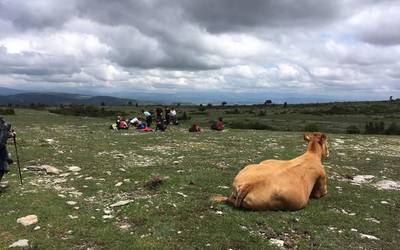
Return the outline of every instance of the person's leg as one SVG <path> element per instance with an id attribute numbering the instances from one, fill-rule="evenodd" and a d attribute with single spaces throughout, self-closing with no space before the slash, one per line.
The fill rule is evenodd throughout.
<path id="1" fill-rule="evenodd" d="M 3 177 L 5 172 L 1 170 L 0 171 L 0 184 L 1 182 L 1 181 Z"/>

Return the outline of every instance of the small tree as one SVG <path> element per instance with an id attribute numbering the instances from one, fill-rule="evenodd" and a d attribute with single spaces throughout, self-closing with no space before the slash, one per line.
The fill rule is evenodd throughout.
<path id="1" fill-rule="evenodd" d="M 225 101 L 224 101 L 220 104 L 223 106 L 224 106 L 228 103 Z"/>

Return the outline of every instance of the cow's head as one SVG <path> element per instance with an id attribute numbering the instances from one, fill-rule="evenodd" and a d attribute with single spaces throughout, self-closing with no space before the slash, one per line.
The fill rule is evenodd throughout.
<path id="1" fill-rule="evenodd" d="M 309 145 L 312 143 L 320 145 L 322 150 L 321 155 L 322 153 L 322 157 L 328 157 L 329 155 L 329 151 L 327 141 L 328 140 L 327 136 L 323 133 L 317 132 L 312 132 L 314 133 L 310 133 L 304 134 L 304 139 Z"/>

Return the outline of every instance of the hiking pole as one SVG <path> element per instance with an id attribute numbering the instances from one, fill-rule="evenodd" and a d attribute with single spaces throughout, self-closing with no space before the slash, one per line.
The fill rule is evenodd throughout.
<path id="1" fill-rule="evenodd" d="M 20 164 L 18 152 L 16 139 L 16 135 L 15 135 L 14 131 L 12 131 L 13 133 L 13 139 L 15 148 L 17 163 L 18 168 L 19 172 L 20 180 L 21 185 L 23 185 L 22 173 L 21 172 Z"/>

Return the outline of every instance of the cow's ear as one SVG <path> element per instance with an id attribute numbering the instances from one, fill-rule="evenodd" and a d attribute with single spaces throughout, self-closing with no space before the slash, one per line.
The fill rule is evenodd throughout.
<path id="1" fill-rule="evenodd" d="M 307 142 L 309 142 L 311 138 L 310 134 L 304 134 L 304 140 Z"/>

